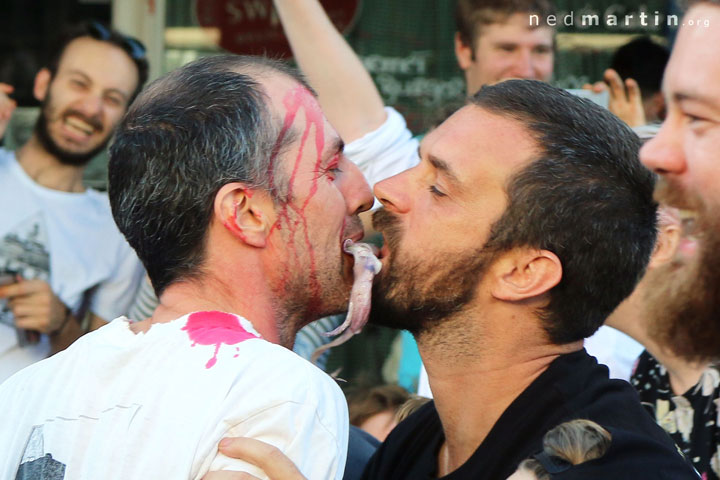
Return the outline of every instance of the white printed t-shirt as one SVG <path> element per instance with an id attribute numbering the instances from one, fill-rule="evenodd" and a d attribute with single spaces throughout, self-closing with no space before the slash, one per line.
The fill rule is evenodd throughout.
<path id="1" fill-rule="evenodd" d="M 289 350 L 261 339 L 247 319 L 221 312 L 196 312 L 167 323 L 154 323 L 146 333 L 134 334 L 127 319 L 122 317 L 76 341 L 70 348 L 19 372 L 0 386 L 0 478 L 34 478 L 38 468 L 63 472 L 46 479 L 200 479 L 207 471 L 226 470 L 246 471 L 261 478 L 267 478 L 259 469 L 217 453 L 218 440 L 226 436 L 248 436 L 278 446 L 309 479 L 341 479 L 347 452 L 348 422 L 347 405 L 340 389 L 328 375 Z"/>
<path id="2" fill-rule="evenodd" d="M 81 193 L 69 193 L 46 188 L 33 181 L 16 161 L 14 153 L 0 148 L 0 245 L 0 270 L 9 269 L 18 272 L 25 279 L 39 279 L 47 281 L 56 295 L 74 311 L 78 311 L 86 294 L 89 301 L 88 310 L 107 320 L 126 314 L 143 277 L 144 272 L 140 261 L 122 236 L 113 220 L 107 195 L 91 189 Z M 49 351 L 48 338 L 44 336 L 40 344 L 22 347 L 18 345 L 13 316 L 3 301 L 0 301 L 0 382 L 22 368 L 46 357 Z"/>

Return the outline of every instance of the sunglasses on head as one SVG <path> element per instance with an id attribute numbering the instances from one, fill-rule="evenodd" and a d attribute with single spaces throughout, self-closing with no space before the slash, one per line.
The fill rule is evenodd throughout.
<path id="1" fill-rule="evenodd" d="M 122 45 L 128 54 L 135 60 L 141 60 L 146 58 L 146 48 L 140 41 L 132 37 L 121 34 L 117 34 L 115 38 L 119 37 Z M 104 41 L 110 41 L 113 36 L 110 30 L 102 24 L 96 21 L 89 22 L 89 30 L 91 35 L 96 39 Z"/>

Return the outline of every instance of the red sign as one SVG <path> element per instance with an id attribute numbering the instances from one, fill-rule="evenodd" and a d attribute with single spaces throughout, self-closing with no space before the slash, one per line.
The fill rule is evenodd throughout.
<path id="1" fill-rule="evenodd" d="M 292 54 L 273 4 L 272 0 L 196 0 L 196 11 L 198 22 L 201 26 L 218 28 L 220 32 L 219 46 L 231 52 L 241 54 L 267 54 L 274 57 L 290 57 Z M 352 24 L 358 9 L 360 0 L 320 0 L 322 4 L 335 26 L 341 31 L 347 30 Z"/>

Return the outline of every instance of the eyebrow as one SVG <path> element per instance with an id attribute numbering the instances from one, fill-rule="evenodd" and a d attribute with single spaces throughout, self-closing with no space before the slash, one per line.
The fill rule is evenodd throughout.
<path id="1" fill-rule="evenodd" d="M 687 102 L 698 102 L 716 111 L 720 111 L 720 106 L 717 104 L 716 99 L 710 96 L 694 93 L 678 92 L 673 95 L 673 99 L 678 103 Z"/>
<path id="2" fill-rule="evenodd" d="M 450 166 L 447 162 L 433 155 L 428 155 L 428 162 L 445 177 L 457 188 L 461 188 L 462 186 L 458 176 L 454 172 Z"/>
<path id="3" fill-rule="evenodd" d="M 67 72 L 72 75 L 78 75 L 84 78 L 87 82 L 92 82 L 92 80 L 87 74 L 80 70 L 75 69 L 71 69 Z M 113 92 L 118 94 L 122 96 L 125 101 L 129 100 L 129 95 L 121 90 L 117 88 L 109 88 L 104 91 L 109 92 Z"/>

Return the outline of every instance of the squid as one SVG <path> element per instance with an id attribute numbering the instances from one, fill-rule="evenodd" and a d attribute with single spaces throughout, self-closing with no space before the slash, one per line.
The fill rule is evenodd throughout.
<path id="1" fill-rule="evenodd" d="M 322 346 L 315 350 L 310 358 L 314 364 L 321 354 L 329 349 L 342 344 L 362 330 L 368 319 L 371 305 L 371 293 L 374 276 L 380 272 L 382 265 L 375 255 L 375 247 L 365 243 L 355 243 L 350 239 L 346 239 L 343 245 L 343 250 L 347 253 L 353 255 L 354 261 L 353 273 L 354 277 L 353 285 L 351 290 L 347 316 L 344 322 L 334 330 L 324 333 L 325 337 L 340 335 L 329 343 Z"/>

